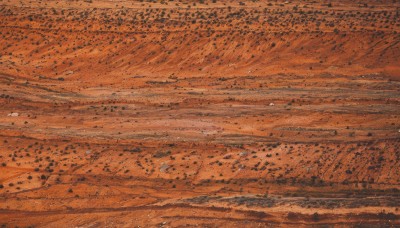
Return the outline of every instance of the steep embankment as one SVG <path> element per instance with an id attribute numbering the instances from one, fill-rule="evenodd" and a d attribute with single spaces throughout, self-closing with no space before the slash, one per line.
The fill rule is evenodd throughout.
<path id="1" fill-rule="evenodd" d="M 331 8 L 323 4 L 294 2 L 289 4 L 247 3 L 246 7 L 238 7 L 234 5 L 214 5 L 221 8 L 212 8 L 212 4 L 204 8 L 168 5 L 151 6 L 123 5 L 129 3 L 118 3 L 120 8 L 104 8 L 106 3 L 95 1 L 89 8 L 59 4 L 45 7 L 23 7 L 4 5 L 0 11 L 2 32 L 1 44 L 3 48 L 1 58 L 1 70 L 10 74 L 23 75 L 30 79 L 40 76 L 54 78 L 63 77 L 67 80 L 93 81 L 95 79 L 102 83 L 120 81 L 136 75 L 163 78 L 173 75 L 183 77 L 204 76 L 270 75 L 280 73 L 294 73 L 304 75 L 327 73 L 353 75 L 382 73 L 393 78 L 399 77 L 399 23 L 396 8 L 376 5 L 369 7 L 356 4 L 334 4 Z M 87 6 L 91 3 L 80 3 Z"/>

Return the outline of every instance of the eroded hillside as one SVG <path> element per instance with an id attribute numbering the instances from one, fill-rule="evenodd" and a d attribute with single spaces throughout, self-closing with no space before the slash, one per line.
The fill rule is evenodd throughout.
<path id="1" fill-rule="evenodd" d="M 367 226 L 400 225 L 400 147 L 399 16 L 399 2 L 366 1 L 362 3 L 341 1 L 323 2 L 299 1 L 278 2 L 272 1 L 189 1 L 3 1 L 0 7 L 0 204 L 0 225 L 61 227 L 70 226 L 142 226 L 229 226 L 233 227 L 318 225 Z"/>

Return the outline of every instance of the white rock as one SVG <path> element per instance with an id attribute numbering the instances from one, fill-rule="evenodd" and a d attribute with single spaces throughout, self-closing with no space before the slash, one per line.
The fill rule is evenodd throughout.
<path id="1" fill-rule="evenodd" d="M 74 73 L 74 71 L 70 70 L 68 71 L 67 72 L 66 70 L 65 75 L 70 75 Z"/>
<path id="2" fill-rule="evenodd" d="M 274 106 L 275 104 L 274 103 L 270 103 L 269 106 Z"/>
<path id="3" fill-rule="evenodd" d="M 18 117 L 19 115 L 19 113 L 11 113 L 7 115 L 13 117 Z"/>
<path id="4" fill-rule="evenodd" d="M 161 172 L 165 173 L 170 166 L 167 164 L 162 164 L 160 168 L 160 172 Z"/>

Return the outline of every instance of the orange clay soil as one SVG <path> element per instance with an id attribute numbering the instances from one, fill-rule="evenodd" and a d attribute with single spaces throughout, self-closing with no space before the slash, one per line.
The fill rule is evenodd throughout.
<path id="1" fill-rule="evenodd" d="M 0 0 L 0 227 L 71 227 L 156 227 L 198 226 L 221 227 L 295 227 L 312 225 L 365 226 L 400 226 L 400 36 L 399 3 L 395 1 L 247 1 L 104 1 L 100 0 L 54 1 Z"/>

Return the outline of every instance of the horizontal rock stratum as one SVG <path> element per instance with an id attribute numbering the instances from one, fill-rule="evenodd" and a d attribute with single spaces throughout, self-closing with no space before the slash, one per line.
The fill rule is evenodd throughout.
<path id="1" fill-rule="evenodd" d="M 41 1 L 1 1 L 0 9 L 0 225 L 7 227 L 187 227 L 241 227 L 356 226 L 375 227 L 400 225 L 400 138 L 399 3 L 394 1 L 286 1 L 227 1 L 223 0 L 183 1 Z"/>

